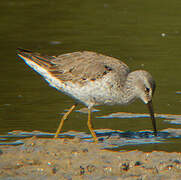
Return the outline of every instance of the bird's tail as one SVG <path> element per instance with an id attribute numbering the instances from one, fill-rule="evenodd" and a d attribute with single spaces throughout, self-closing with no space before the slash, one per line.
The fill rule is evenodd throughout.
<path id="1" fill-rule="evenodd" d="M 32 61 L 39 65 L 40 66 L 44 67 L 44 68 L 48 67 L 47 68 L 52 66 L 55 64 L 51 61 L 56 58 L 52 56 L 41 55 L 38 53 L 34 53 L 33 51 L 20 48 L 17 48 L 17 55 L 21 58 L 26 62 L 28 61 Z"/>

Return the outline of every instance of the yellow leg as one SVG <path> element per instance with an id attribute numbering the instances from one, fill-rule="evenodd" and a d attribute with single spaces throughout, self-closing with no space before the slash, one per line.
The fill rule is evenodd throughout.
<path id="1" fill-rule="evenodd" d="M 92 135 L 95 142 L 97 143 L 98 141 L 97 137 L 92 127 L 91 118 L 91 109 L 88 109 L 88 120 L 87 124 L 90 131 Z"/>
<path id="2" fill-rule="evenodd" d="M 63 116 L 60 122 L 60 124 L 58 128 L 54 137 L 55 138 L 57 138 L 63 126 L 64 122 L 64 120 L 66 120 L 68 116 L 74 109 L 77 105 L 78 104 L 74 104 Z"/>

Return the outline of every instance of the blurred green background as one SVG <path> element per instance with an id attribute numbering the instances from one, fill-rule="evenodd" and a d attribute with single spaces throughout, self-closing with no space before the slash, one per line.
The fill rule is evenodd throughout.
<path id="1" fill-rule="evenodd" d="M 52 0 L 31 0 L 27 1 L 19 0 L 9 0 L 0 2 L 0 82 L 1 86 L 0 90 L 1 94 L 0 103 L 0 133 L 5 134 L 9 131 L 18 129 L 26 131 L 38 130 L 51 132 L 55 132 L 59 122 L 61 112 L 72 105 L 74 101 L 51 87 L 35 72 L 26 65 L 21 59 L 16 56 L 16 48 L 21 47 L 38 51 L 45 54 L 56 55 L 74 51 L 85 50 L 94 51 L 118 58 L 123 61 L 129 66 L 131 70 L 140 69 L 144 69 L 150 72 L 156 81 L 157 87 L 153 102 L 155 108 L 155 112 L 169 114 L 180 114 L 181 95 L 175 93 L 181 89 L 180 85 L 181 65 L 181 1 L 175 0 L 156 0 L 158 1 L 132 0 L 123 1 L 117 0 L 112 1 L 104 0 L 68 0 L 64 1 Z M 94 118 L 94 127 L 136 131 L 143 129 L 152 129 L 150 120 L 146 119 L 131 119 L 127 120 L 115 119 L 98 119 Z M 138 101 L 128 106 L 115 106 L 99 107 L 100 112 L 94 113 L 94 117 L 120 111 L 142 113 L 148 113 L 147 108 L 142 102 Z M 71 130 L 75 130 L 89 132 L 87 126 L 87 115 L 74 112 L 64 126 L 64 131 Z M 157 120 L 158 129 L 173 128 L 180 128 L 179 125 L 171 125 L 164 123 L 161 119 Z"/>

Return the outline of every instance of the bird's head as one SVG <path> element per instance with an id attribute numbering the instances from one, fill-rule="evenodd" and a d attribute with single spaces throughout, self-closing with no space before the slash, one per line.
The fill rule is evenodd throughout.
<path id="1" fill-rule="evenodd" d="M 147 104 L 149 111 L 153 126 L 155 136 L 156 134 L 157 136 L 156 123 L 154 115 L 154 112 L 152 104 L 152 99 L 154 94 L 155 88 L 155 82 L 151 75 L 151 74 L 146 71 L 142 70 L 137 70 L 139 71 L 134 71 L 134 82 L 135 92 L 136 96 L 142 100 L 145 104 Z"/>
<path id="2" fill-rule="evenodd" d="M 137 97 L 141 99 L 145 104 L 147 104 L 151 101 L 154 94 L 155 88 L 155 82 L 150 73 L 146 72 L 148 71 L 138 70 L 140 71 L 134 71 L 137 72 L 136 75 L 135 80 L 136 78 L 135 83 L 135 88 L 137 89 L 135 89 Z"/>

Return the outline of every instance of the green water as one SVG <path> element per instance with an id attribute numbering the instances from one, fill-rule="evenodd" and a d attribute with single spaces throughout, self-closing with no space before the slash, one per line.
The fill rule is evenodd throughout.
<path id="1" fill-rule="evenodd" d="M 68 0 L 64 1 L 32 0 L 27 1 L 17 0 L 8 0 L 0 3 L 0 79 L 1 86 L 0 91 L 0 134 L 5 134 L 9 131 L 18 129 L 27 131 L 38 130 L 51 132 L 55 131 L 58 125 L 61 112 L 72 105 L 73 100 L 60 93 L 56 90 L 50 87 L 41 77 L 28 67 L 16 55 L 16 48 L 21 47 L 30 49 L 51 55 L 54 55 L 81 50 L 86 50 L 95 51 L 121 59 L 129 66 L 131 70 L 140 69 L 144 69 L 150 72 L 156 81 L 157 87 L 153 102 L 156 112 L 161 113 L 180 114 L 181 96 L 176 94 L 176 91 L 181 90 L 180 82 L 181 68 L 181 1 L 175 0 L 160 0 L 154 1 L 134 0 L 120 1 L 116 0 L 112 1 L 104 0 L 99 1 L 91 0 Z M 95 128 L 106 128 L 137 131 L 143 129 L 152 129 L 151 121 L 143 119 L 131 119 L 127 120 L 115 119 L 94 119 L 94 124 Z M 104 107 L 100 107 L 100 112 L 94 113 L 94 117 L 121 111 L 143 113 L 147 112 L 146 106 L 141 102 L 138 101 L 128 106 L 120 107 L 116 106 Z M 65 124 L 64 131 L 73 129 L 80 131 L 89 132 L 86 123 L 87 115 L 78 113 L 72 113 L 71 117 Z M 163 122 L 163 120 L 157 120 L 158 129 L 175 128 L 180 128 L 180 125 L 170 125 Z"/>

